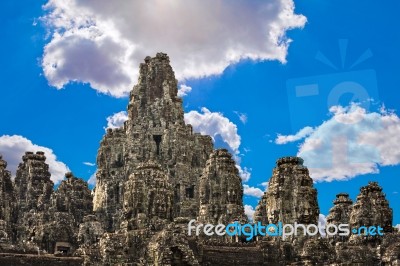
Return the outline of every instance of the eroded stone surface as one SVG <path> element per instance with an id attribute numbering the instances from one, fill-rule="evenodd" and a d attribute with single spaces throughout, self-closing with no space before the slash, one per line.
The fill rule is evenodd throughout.
<path id="1" fill-rule="evenodd" d="M 393 212 L 390 207 L 385 195 L 377 182 L 369 182 L 368 186 L 361 187 L 360 192 L 355 203 L 352 207 L 352 210 L 350 216 L 350 223 L 352 227 L 369 226 L 375 226 L 379 225 L 383 228 L 385 232 L 390 232 L 394 229 L 392 228 Z"/>
<path id="2" fill-rule="evenodd" d="M 130 176 L 128 180 L 125 184 L 125 190 L 123 216 L 124 225 L 121 227 L 127 230 L 141 229 L 150 227 L 155 230 L 159 230 L 163 228 L 166 223 L 172 222 L 173 216 L 173 190 L 169 176 L 164 172 L 159 164 L 154 161 L 147 161 L 149 162 L 139 164 L 137 168 Z"/>
<path id="3" fill-rule="evenodd" d="M 2 156 L 0 154 L 0 241 L 5 242 L 10 242 L 12 237 L 12 224 L 15 219 L 14 214 L 15 210 L 14 206 L 15 202 L 14 191 L 13 184 L 11 178 L 11 173 L 6 169 L 7 165 L 6 161 L 2 160 Z"/>
<path id="4" fill-rule="evenodd" d="M 199 222 L 214 224 L 227 224 L 235 221 L 239 221 L 243 222 L 247 221 L 244 214 L 243 201 L 243 191 L 242 182 L 234 161 L 228 151 L 224 149 L 220 149 L 213 152 L 210 156 L 200 180 L 200 203 Z"/>
<path id="5" fill-rule="evenodd" d="M 255 220 L 263 222 L 265 224 L 282 222 L 283 223 L 294 224 L 295 222 L 305 224 L 318 224 L 319 209 L 317 199 L 317 191 L 313 186 L 313 182 L 309 175 L 308 169 L 303 164 L 303 159 L 296 157 L 284 157 L 276 161 L 276 166 L 273 171 L 273 175 L 269 181 L 267 193 L 265 193 L 256 209 Z"/>
<path id="6" fill-rule="evenodd" d="M 350 214 L 352 207 L 353 201 L 349 198 L 349 194 L 345 193 L 340 193 L 336 195 L 336 199 L 333 202 L 334 206 L 330 209 L 329 214 L 326 218 L 328 223 L 335 224 L 349 224 Z"/>

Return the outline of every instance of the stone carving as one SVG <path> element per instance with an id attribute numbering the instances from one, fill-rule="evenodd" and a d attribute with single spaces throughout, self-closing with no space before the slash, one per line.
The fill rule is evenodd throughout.
<path id="1" fill-rule="evenodd" d="M 308 169 L 303 164 L 303 159 L 296 157 L 285 157 L 278 160 L 274 169 L 273 174 L 269 182 L 268 189 L 262 198 L 256 209 L 255 217 L 256 221 L 260 221 L 266 224 L 273 223 L 275 224 L 279 222 L 294 224 L 295 222 L 305 224 L 318 224 L 319 209 L 317 199 L 317 191 L 313 186 L 313 182 L 309 175 Z"/>
<path id="2" fill-rule="evenodd" d="M 22 159 L 23 162 L 19 164 L 16 174 L 15 182 L 16 208 L 17 213 L 16 238 L 20 241 L 25 241 L 37 244 L 37 233 L 46 221 L 48 215 L 47 211 L 50 206 L 50 200 L 54 185 L 50 178 L 49 166 L 45 162 L 46 158 L 43 152 L 26 152 Z"/>
<path id="3" fill-rule="evenodd" d="M 333 202 L 334 206 L 330 209 L 329 214 L 326 218 L 328 223 L 335 224 L 347 224 L 349 223 L 351 208 L 353 203 L 351 199 L 349 198 L 349 194 L 345 193 L 340 193 L 336 195 L 336 199 Z"/>
<path id="4" fill-rule="evenodd" d="M 14 214 L 15 210 L 14 206 L 15 202 L 14 190 L 13 185 L 11 178 L 11 173 L 6 169 L 7 165 L 6 161 L 2 160 L 2 156 L 0 154 L 0 241 L 7 242 L 11 239 L 12 235 L 11 226 L 15 219 Z"/>
<path id="5" fill-rule="evenodd" d="M 382 189 L 377 182 L 370 182 L 367 186 L 362 187 L 355 203 L 352 207 L 352 210 L 350 216 L 350 223 L 352 227 L 369 226 L 375 226 L 380 225 L 384 230 L 384 232 L 391 232 L 393 229 L 392 224 L 393 214 L 385 195 L 382 191 Z"/>
<path id="6" fill-rule="evenodd" d="M 236 168 L 235 163 L 226 149 L 220 149 L 213 152 L 210 156 L 200 180 L 200 206 L 199 221 L 203 223 L 218 224 L 220 223 L 225 224 L 236 221 L 246 221 L 243 205 L 243 191 L 241 179 Z"/>
<path id="7" fill-rule="evenodd" d="M 52 195 L 52 204 L 54 211 L 60 212 L 64 212 L 72 215 L 73 220 L 77 228 L 83 221 L 84 216 L 92 213 L 93 209 L 93 198 L 86 182 L 83 180 L 74 176 L 72 173 L 65 173 L 66 180 L 63 180 L 56 191 Z"/>
<path id="8" fill-rule="evenodd" d="M 125 226 L 121 226 L 129 230 L 151 226 L 155 229 L 165 225 L 165 223 L 171 222 L 173 217 L 173 190 L 170 179 L 166 173 L 162 169 L 160 165 L 153 161 L 148 161 L 148 162 L 140 164 L 137 168 L 130 176 L 128 180 L 125 184 L 124 207 L 124 216 Z"/>
<path id="9" fill-rule="evenodd" d="M 345 193 L 340 193 L 336 195 L 336 199 L 333 202 L 334 206 L 330 209 L 328 216 L 326 218 L 327 223 L 329 224 L 333 224 L 337 225 L 342 224 L 350 224 L 349 219 L 350 221 L 350 215 L 352 208 L 353 201 L 349 198 L 349 194 Z M 348 240 L 349 237 L 347 236 L 329 235 L 328 233 L 328 237 L 333 238 L 338 241 L 343 241 Z"/>
<path id="10" fill-rule="evenodd" d="M 19 166 L 16 174 L 15 183 L 15 188 L 18 204 L 19 219 L 26 211 L 32 210 L 43 211 L 50 205 L 50 199 L 54 184 L 50 179 L 49 167 L 45 162 L 46 158 L 43 152 L 38 152 L 35 154 L 31 152 L 26 152 L 22 159 L 23 161 Z"/>

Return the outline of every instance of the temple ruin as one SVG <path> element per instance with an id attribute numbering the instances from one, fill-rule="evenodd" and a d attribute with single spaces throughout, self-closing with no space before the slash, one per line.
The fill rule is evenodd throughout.
<path id="1" fill-rule="evenodd" d="M 368 226 L 383 226 L 384 236 L 368 236 L 353 235 L 349 237 L 303 236 L 285 238 L 257 235 L 248 241 L 244 237 L 188 235 L 188 224 L 192 219 L 197 224 L 261 223 L 265 225 L 279 223 L 301 223 L 307 225 L 318 224 L 320 211 L 317 199 L 317 191 L 302 159 L 298 157 L 285 157 L 278 159 L 269 179 L 268 189 L 258 203 L 253 222 L 244 213 L 242 181 L 232 156 L 227 149 L 215 149 L 212 138 L 193 132 L 192 126 L 185 123 L 181 97 L 177 97 L 177 82 L 167 54 L 159 53 L 154 58 L 146 57 L 140 68 L 139 80 L 131 92 L 127 109 L 129 118 L 121 128 L 107 130 L 100 144 L 97 159 L 97 183 L 92 192 L 88 187 L 87 182 L 69 173 L 55 190 L 44 152 L 26 152 L 13 180 L 5 162 L 0 155 L 0 265 L 400 265 L 400 234 L 392 225 L 393 213 L 382 189 L 376 182 L 371 182 L 362 188 L 354 203 L 344 191 L 338 194 L 327 217 L 327 223 L 333 224 L 348 223 L 353 227 Z"/>

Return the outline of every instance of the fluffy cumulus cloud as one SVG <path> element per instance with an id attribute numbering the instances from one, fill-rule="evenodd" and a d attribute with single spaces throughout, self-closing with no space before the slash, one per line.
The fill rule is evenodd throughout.
<path id="1" fill-rule="evenodd" d="M 207 108 L 203 107 L 200 112 L 196 111 L 192 111 L 185 113 L 184 118 L 186 123 L 192 125 L 194 131 L 205 135 L 209 135 L 214 138 L 219 135 L 225 143 L 229 145 L 230 149 L 234 152 L 235 155 L 239 153 L 239 148 L 241 141 L 241 139 L 237 131 L 237 126 L 233 123 L 221 113 L 217 112 L 210 112 Z"/>
<path id="2" fill-rule="evenodd" d="M 56 159 L 58 158 L 51 149 L 46 147 L 41 146 L 34 144 L 28 139 L 24 137 L 17 135 L 10 136 L 8 135 L 4 135 L 0 137 L 0 154 L 3 155 L 3 159 L 7 161 L 8 164 L 7 169 L 15 176 L 19 163 L 22 162 L 22 157 L 25 153 L 27 151 L 35 152 L 40 151 L 44 151 L 46 158 L 46 163 L 49 164 L 49 170 L 51 174 L 51 179 L 56 185 L 65 177 L 65 173 L 69 172 L 69 168 L 62 162 Z"/>
<path id="3" fill-rule="evenodd" d="M 264 193 L 260 188 L 250 186 L 246 184 L 243 184 L 243 191 L 244 195 L 249 196 L 250 196 L 258 198 L 262 197 Z"/>
<path id="4" fill-rule="evenodd" d="M 246 182 L 249 181 L 249 180 L 251 176 L 251 167 L 250 169 L 246 167 L 242 168 L 241 166 L 237 164 L 236 167 L 238 168 L 240 177 L 241 177 L 242 181 L 242 182 Z"/>
<path id="5" fill-rule="evenodd" d="M 324 122 L 320 125 L 312 129 L 308 127 L 301 130 L 294 136 L 278 136 L 275 143 L 285 143 L 301 139 L 300 135 L 303 136 L 302 142 L 299 147 L 298 155 L 305 159 L 305 164 L 309 167 L 312 178 L 316 181 L 346 180 L 354 177 L 360 175 L 379 172 L 379 166 L 399 165 L 400 161 L 400 119 L 396 113 L 387 111 L 383 107 L 379 111 L 369 112 L 355 103 L 347 107 L 337 106 L 330 107 L 331 118 Z"/>
<path id="6" fill-rule="evenodd" d="M 188 86 L 183 84 L 184 85 L 180 85 L 180 87 L 178 91 L 178 95 L 179 97 L 183 97 L 185 96 L 192 91 L 192 88 Z"/>
<path id="7" fill-rule="evenodd" d="M 107 122 L 107 128 L 113 128 L 111 129 L 118 128 L 119 128 L 123 126 L 124 122 L 128 119 L 128 115 L 126 111 L 123 111 L 116 113 L 106 118 Z"/>
<path id="8" fill-rule="evenodd" d="M 255 208 L 254 210 L 253 206 L 249 205 L 245 205 L 244 207 L 245 211 L 245 213 L 249 219 L 249 220 L 253 221 L 254 214 L 255 212 Z"/>
<path id="9" fill-rule="evenodd" d="M 147 0 L 149 1 L 121 0 L 112 1 L 104 0 L 91 1 L 71 0 L 49 0 L 44 7 L 45 13 L 41 20 L 49 31 L 49 41 L 44 49 L 42 64 L 45 76 L 51 85 L 61 89 L 70 82 L 79 82 L 88 83 L 97 91 L 118 97 L 126 95 L 137 78 L 138 64 L 148 55 L 153 55 L 161 51 L 169 54 L 178 79 L 182 80 L 219 74 L 229 65 L 237 62 L 244 58 L 254 60 L 278 60 L 284 63 L 290 41 L 286 36 L 286 30 L 303 27 L 306 22 L 305 16 L 294 14 L 294 0 L 248 1 L 223 1 L 201 0 L 187 1 L 183 0 L 167 1 Z"/>

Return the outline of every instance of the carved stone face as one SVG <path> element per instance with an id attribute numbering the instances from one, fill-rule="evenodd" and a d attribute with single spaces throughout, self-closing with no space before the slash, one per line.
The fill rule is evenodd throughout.
<path id="1" fill-rule="evenodd" d="M 304 208 L 300 208 L 301 214 L 300 212 L 299 222 L 303 223 L 307 223 L 306 224 L 311 222 L 312 212 L 312 210 L 308 204 L 305 206 L 302 207 Z"/>
<path id="2" fill-rule="evenodd" d="M 275 210 L 268 213 L 268 222 L 271 223 L 275 224 L 278 223 L 279 215 L 279 211 L 277 210 Z"/>

